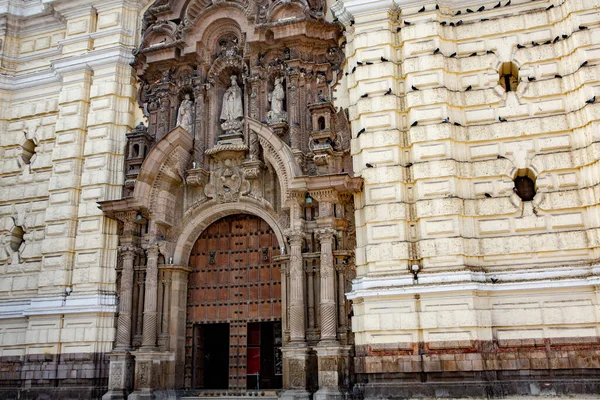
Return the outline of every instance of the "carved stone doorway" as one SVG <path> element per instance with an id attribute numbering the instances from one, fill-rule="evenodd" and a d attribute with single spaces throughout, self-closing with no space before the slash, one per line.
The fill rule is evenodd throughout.
<path id="1" fill-rule="evenodd" d="M 270 340 L 272 344 L 273 369 L 270 373 L 270 385 L 280 386 L 281 378 L 277 378 L 278 346 L 281 342 L 281 269 L 279 263 L 274 261 L 273 256 L 280 254 L 280 247 L 275 234 L 269 225 L 259 217 L 245 214 L 235 214 L 221 219 L 210 225 L 199 237 L 193 247 L 190 258 L 191 271 L 188 283 L 186 326 L 186 387 L 192 389 L 213 389 L 206 381 L 207 355 L 210 347 L 210 356 L 228 359 L 227 390 L 242 392 L 256 385 L 254 375 L 249 377 L 248 373 L 256 374 L 255 368 L 249 371 L 248 355 L 255 353 L 256 340 L 248 336 L 257 332 L 261 341 Z M 222 341 L 214 336 L 227 336 L 228 345 L 223 346 Z M 268 353 L 261 345 L 259 340 L 263 355 Z M 270 369 L 263 366 L 263 372 Z"/>

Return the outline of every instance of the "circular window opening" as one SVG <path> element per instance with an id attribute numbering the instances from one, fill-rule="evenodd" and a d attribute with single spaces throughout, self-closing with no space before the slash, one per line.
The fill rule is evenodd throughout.
<path id="1" fill-rule="evenodd" d="M 535 190 L 535 183 L 532 179 L 527 176 L 519 176 L 514 180 L 515 186 L 515 191 L 518 196 L 524 201 L 532 201 L 536 193 Z"/>

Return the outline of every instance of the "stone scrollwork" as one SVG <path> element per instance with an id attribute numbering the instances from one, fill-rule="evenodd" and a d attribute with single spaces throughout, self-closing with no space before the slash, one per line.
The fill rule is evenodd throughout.
<path id="1" fill-rule="evenodd" d="M 239 151 L 225 151 L 213 155 L 213 166 L 209 182 L 205 189 L 205 196 L 214 198 L 221 203 L 234 202 L 239 200 L 240 196 L 247 194 L 250 189 L 250 185 L 246 178 L 244 170 L 242 166 L 243 158 L 243 152 Z"/>

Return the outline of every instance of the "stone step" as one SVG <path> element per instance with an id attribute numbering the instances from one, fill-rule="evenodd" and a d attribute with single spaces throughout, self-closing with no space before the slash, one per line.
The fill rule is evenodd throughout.
<path id="1" fill-rule="evenodd" d="M 188 396 L 183 396 L 179 399 L 184 400 L 205 400 L 209 399 L 228 400 L 275 400 L 279 398 L 279 397 L 276 391 L 271 390 L 259 391 L 249 391 L 241 393 L 231 393 L 215 391 L 216 392 L 203 392 L 198 395 Z"/>

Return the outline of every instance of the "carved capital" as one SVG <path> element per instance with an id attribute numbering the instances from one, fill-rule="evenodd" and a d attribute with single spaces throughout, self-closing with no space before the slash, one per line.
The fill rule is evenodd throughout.
<path id="1" fill-rule="evenodd" d="M 315 230 L 315 232 L 317 239 L 321 242 L 327 241 L 331 241 L 336 233 L 335 229 L 331 228 L 323 228 Z"/>
<path id="2" fill-rule="evenodd" d="M 136 211 L 126 211 L 122 212 L 115 213 L 115 218 L 116 218 L 123 223 L 123 236 L 132 236 L 136 233 L 138 225 L 137 226 L 137 221 L 136 216 L 137 218 L 138 212 Z"/>
<path id="3" fill-rule="evenodd" d="M 159 245 L 156 243 L 152 243 L 151 245 L 150 243 L 146 249 L 146 253 L 148 258 L 158 258 L 158 256 L 160 252 Z"/>
<path id="4" fill-rule="evenodd" d="M 284 234 L 287 238 L 291 246 L 301 246 L 303 240 L 306 234 L 302 231 L 289 229 L 284 232 Z"/>
<path id="5" fill-rule="evenodd" d="M 124 261 L 128 259 L 131 260 L 137 255 L 140 254 L 141 250 L 139 247 L 132 245 L 124 245 L 119 247 L 119 252 Z"/>
<path id="6" fill-rule="evenodd" d="M 336 203 L 339 202 L 339 196 L 338 192 L 334 189 L 323 189 L 321 190 L 311 190 L 309 193 L 312 197 L 316 199 L 320 202 Z"/>

